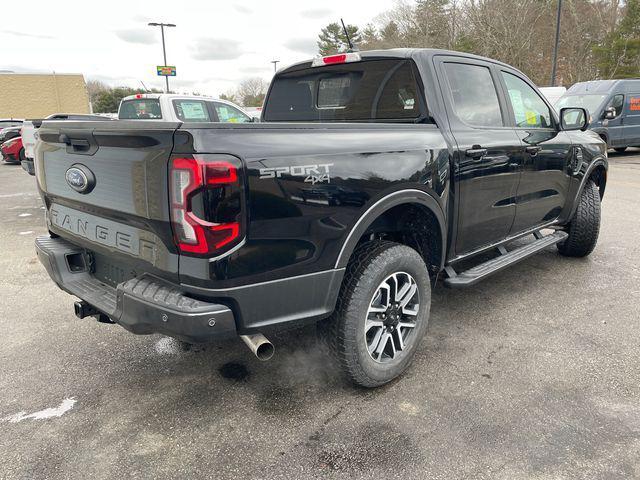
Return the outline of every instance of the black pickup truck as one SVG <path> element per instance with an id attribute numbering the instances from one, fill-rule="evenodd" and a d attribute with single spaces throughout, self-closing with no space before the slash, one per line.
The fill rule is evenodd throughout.
<path id="1" fill-rule="evenodd" d="M 37 254 L 57 286 L 77 297 L 76 315 L 117 323 L 135 333 L 163 333 L 194 344 L 239 334 L 259 358 L 270 358 L 274 348 L 264 335 L 307 322 L 317 322 L 322 336 L 349 379 L 363 386 L 377 386 L 389 381 L 407 368 L 428 325 L 432 284 L 440 279 L 450 287 L 468 286 L 555 243 L 562 256 L 586 257 L 596 245 L 608 166 L 605 144 L 586 128 L 590 114 L 576 107 L 556 113 L 525 75 L 505 64 L 481 57 L 442 50 L 402 49 L 339 54 L 300 63 L 279 71 L 271 83 L 260 124 L 139 122 L 43 122 L 36 150 L 36 180 L 46 207 L 49 235 L 36 239 Z"/>

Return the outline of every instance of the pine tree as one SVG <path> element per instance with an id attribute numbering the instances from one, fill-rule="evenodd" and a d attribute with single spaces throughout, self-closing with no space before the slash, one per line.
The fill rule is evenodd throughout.
<path id="1" fill-rule="evenodd" d="M 319 39 L 317 43 L 320 55 L 324 56 L 342 52 L 346 52 L 349 48 L 349 44 L 342 28 L 340 24 L 334 22 L 321 29 L 321 33 L 319 35 Z M 346 25 L 349 36 L 355 47 L 361 40 L 361 35 L 357 26 L 353 25 Z"/>
<path id="2" fill-rule="evenodd" d="M 599 73 L 602 78 L 635 78 L 640 77 L 640 0 L 627 0 L 624 16 L 618 26 L 607 38 L 603 44 L 594 49 Z"/>

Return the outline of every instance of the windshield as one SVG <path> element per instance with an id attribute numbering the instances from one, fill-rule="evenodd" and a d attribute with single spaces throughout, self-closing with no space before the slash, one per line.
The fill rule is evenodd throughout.
<path id="1" fill-rule="evenodd" d="M 556 109 L 571 107 L 575 107 L 586 108 L 590 113 L 595 111 L 605 99 L 607 95 L 588 94 L 586 95 L 566 95 L 560 98 L 555 104 Z"/>
<path id="2" fill-rule="evenodd" d="M 142 99 L 138 99 L 123 101 L 120 107 L 118 117 L 120 119 L 162 119 L 160 103 L 158 99 L 144 98 Z"/>
<path id="3" fill-rule="evenodd" d="M 403 59 L 388 59 L 365 61 L 305 69 L 281 74 L 274 79 L 264 110 L 265 121 L 321 121 L 325 122 L 372 121 L 401 121 L 412 122 L 422 117 L 418 93 L 419 88 L 414 75 L 411 61 Z"/>

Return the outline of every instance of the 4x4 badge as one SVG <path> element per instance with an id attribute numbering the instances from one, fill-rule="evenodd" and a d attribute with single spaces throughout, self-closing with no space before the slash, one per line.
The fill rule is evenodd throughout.
<path id="1" fill-rule="evenodd" d="M 259 171 L 260 175 L 259 179 L 280 178 L 285 175 L 305 177 L 304 182 L 314 185 L 317 183 L 330 183 L 330 168 L 334 164 L 317 164 L 313 165 L 289 166 L 282 167 L 262 168 Z"/>

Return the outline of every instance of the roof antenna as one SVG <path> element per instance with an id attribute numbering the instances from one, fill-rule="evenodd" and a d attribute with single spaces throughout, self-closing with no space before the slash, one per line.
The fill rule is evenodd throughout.
<path id="1" fill-rule="evenodd" d="M 358 49 L 352 42 L 347 29 L 344 22 L 342 18 L 340 18 L 343 29 L 345 35 L 349 46 L 348 52 L 353 52 L 358 51 Z"/>

